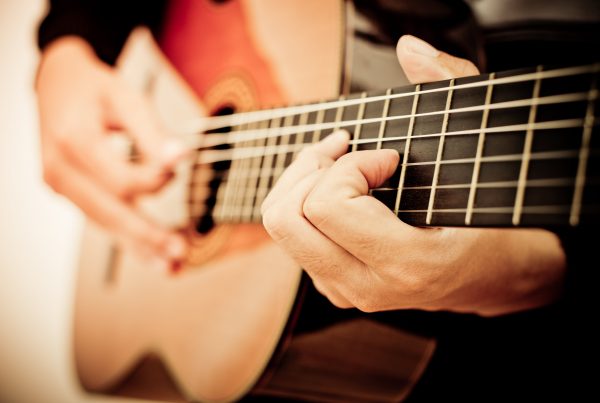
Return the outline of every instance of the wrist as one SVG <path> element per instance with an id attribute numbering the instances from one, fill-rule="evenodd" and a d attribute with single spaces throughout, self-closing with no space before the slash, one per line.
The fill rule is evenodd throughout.
<path id="1" fill-rule="evenodd" d="M 483 229 L 470 231 L 463 240 L 460 264 L 456 266 L 458 285 L 447 300 L 452 307 L 451 310 L 471 312 L 486 316 L 500 315 L 543 306 L 552 303 L 558 299 L 562 292 L 566 266 L 564 253 L 556 236 L 549 231 L 524 229 L 512 230 Z"/>

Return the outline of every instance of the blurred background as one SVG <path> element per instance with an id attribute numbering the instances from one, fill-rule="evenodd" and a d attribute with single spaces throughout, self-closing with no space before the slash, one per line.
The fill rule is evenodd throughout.
<path id="1" fill-rule="evenodd" d="M 35 38 L 38 23 L 46 9 L 46 0 L 0 0 L 0 402 L 124 402 L 128 400 L 111 399 L 88 395 L 81 391 L 75 378 L 70 349 L 70 332 L 75 270 L 83 218 L 65 199 L 56 195 L 44 185 L 41 175 L 37 113 L 33 85 L 38 57 Z"/>

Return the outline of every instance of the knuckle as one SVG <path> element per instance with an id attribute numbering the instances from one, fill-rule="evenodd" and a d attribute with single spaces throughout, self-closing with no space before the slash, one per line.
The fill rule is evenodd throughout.
<path id="1" fill-rule="evenodd" d="M 279 240 L 283 239 L 287 237 L 289 232 L 287 223 L 288 221 L 285 210 L 276 205 L 273 205 L 266 209 L 263 215 L 263 225 L 267 231 L 275 240 Z"/>
<path id="2" fill-rule="evenodd" d="M 312 157 L 310 156 L 313 155 L 314 155 L 313 145 L 311 145 L 304 148 L 298 153 L 297 160 L 304 160 Z"/>
<path id="3" fill-rule="evenodd" d="M 54 130 L 52 136 L 54 145 L 61 150 L 69 150 L 71 146 L 72 137 L 70 135 L 70 130 Z"/>
<path id="4" fill-rule="evenodd" d="M 134 116 L 138 119 L 144 119 L 151 118 L 151 115 L 148 113 L 150 108 L 147 99 L 141 94 L 134 91 L 126 90 L 128 91 L 122 91 L 122 96 L 121 107 L 130 114 Z"/>
<path id="5" fill-rule="evenodd" d="M 342 165 L 349 164 L 353 164 L 355 160 L 355 158 L 360 154 L 354 153 L 349 153 L 341 156 L 337 161 L 338 164 Z M 364 151 L 360 152 L 363 153 L 364 153 Z"/>
<path id="6" fill-rule="evenodd" d="M 161 231 L 156 230 L 152 231 L 144 231 L 146 230 L 137 232 L 138 240 L 142 243 L 146 245 L 154 251 L 157 252 L 164 252 L 167 248 L 169 237 Z"/>
<path id="7" fill-rule="evenodd" d="M 371 313 L 375 312 L 379 310 L 377 304 L 376 304 L 371 300 L 367 298 L 359 298 L 358 300 L 352 301 L 355 307 L 359 310 L 366 313 Z"/>
<path id="8" fill-rule="evenodd" d="M 72 134 L 77 131 L 77 123 L 72 118 L 56 117 L 53 121 L 48 123 L 48 126 L 43 129 L 44 138 L 53 146 L 60 150 L 65 150 L 72 146 L 73 137 Z"/>
<path id="9" fill-rule="evenodd" d="M 352 304 L 336 296 L 331 294 L 324 294 L 331 303 L 336 307 L 342 309 L 346 309 L 353 308 Z"/>
<path id="10" fill-rule="evenodd" d="M 461 73 L 461 76 L 469 76 L 477 73 L 477 68 L 471 61 L 467 60 L 462 66 L 460 73 Z"/>
<path id="11" fill-rule="evenodd" d="M 302 207 L 303 213 L 306 218 L 312 223 L 316 226 L 318 226 L 327 220 L 329 216 L 331 208 L 331 204 L 324 200 L 320 198 L 314 197 L 309 196 L 305 201 Z"/>
<path id="12" fill-rule="evenodd" d="M 350 302 L 342 297 L 337 293 L 332 291 L 327 287 L 319 280 L 313 279 L 314 284 L 316 289 L 329 300 L 331 304 L 338 308 L 343 309 L 348 309 L 354 307 Z"/>
<path id="13" fill-rule="evenodd" d="M 358 287 L 356 286 L 349 287 L 344 290 L 344 296 L 351 302 L 353 306 L 363 312 L 369 313 L 374 312 L 379 310 L 379 306 L 376 300 L 372 294 L 368 292 L 368 290 L 363 287 L 359 285 Z"/>
<path id="14" fill-rule="evenodd" d="M 58 178 L 57 170 L 52 167 L 48 167 L 43 169 L 43 179 L 46 184 L 52 189 L 56 192 L 60 192 L 59 186 L 60 182 Z"/>
<path id="15" fill-rule="evenodd" d="M 430 291 L 432 285 L 421 274 L 417 273 L 408 273 L 404 270 L 399 280 L 399 288 L 404 296 L 411 298 L 417 298 L 422 296 L 426 293 Z"/>
<path id="16" fill-rule="evenodd" d="M 145 192 L 149 193 L 153 193 L 159 191 L 171 177 L 167 175 L 156 175 L 154 176 L 149 176 L 143 180 L 140 181 L 139 186 L 135 189 L 131 189 L 132 184 L 127 184 L 130 193 Z"/>
<path id="17" fill-rule="evenodd" d="M 56 158 L 53 154 L 44 154 L 42 163 L 43 169 L 42 173 L 44 182 L 52 189 L 56 192 L 60 194 L 61 186 L 61 175 Z"/>
<path id="18" fill-rule="evenodd" d="M 264 223 L 264 218 L 266 213 L 270 210 L 270 206 L 274 203 L 273 200 L 273 190 L 272 190 L 263 201 L 261 204 L 260 211 L 263 218 L 263 225 Z"/>
<path id="19" fill-rule="evenodd" d="M 131 199 L 134 195 L 132 188 L 124 180 L 117 178 L 113 178 L 113 192 L 119 199 L 127 200 Z"/>
<path id="20" fill-rule="evenodd" d="M 352 294 L 348 297 L 347 297 L 350 302 L 360 311 L 369 313 L 378 311 L 378 306 L 376 302 L 373 297 L 369 294 L 363 291 L 353 290 Z"/>
<path id="21" fill-rule="evenodd" d="M 314 144 L 301 150 L 296 159 L 295 163 L 305 165 L 312 166 L 313 169 L 316 170 L 319 168 L 320 164 L 319 159 L 319 155 L 316 148 Z"/>

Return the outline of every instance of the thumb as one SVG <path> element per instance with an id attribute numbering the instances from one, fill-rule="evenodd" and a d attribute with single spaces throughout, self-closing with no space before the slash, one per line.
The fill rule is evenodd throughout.
<path id="1" fill-rule="evenodd" d="M 456 78 L 479 74 L 477 67 L 471 62 L 465 59 L 452 56 L 444 52 L 439 51 L 425 41 L 410 35 L 404 35 L 399 40 L 397 46 L 397 53 L 398 59 L 409 81 L 414 84 Z"/>

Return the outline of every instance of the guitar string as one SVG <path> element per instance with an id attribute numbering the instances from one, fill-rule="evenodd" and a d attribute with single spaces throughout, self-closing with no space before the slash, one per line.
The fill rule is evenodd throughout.
<path id="1" fill-rule="evenodd" d="M 465 108 L 461 108 L 452 110 L 445 109 L 447 110 L 430 113 L 432 115 L 466 112 L 479 110 L 502 109 L 512 107 L 537 105 L 547 103 L 572 102 L 582 100 L 595 100 L 598 96 L 597 92 L 587 91 L 589 92 L 564 95 L 545 97 L 542 98 L 536 97 L 531 100 L 513 101 L 488 105 Z M 293 134 L 296 134 L 303 129 L 307 128 L 310 130 L 303 130 L 302 132 L 333 128 L 328 126 L 326 123 L 319 126 L 315 125 L 306 125 L 297 127 L 287 126 L 285 130 L 277 130 L 277 137 Z M 548 126 L 548 122 L 539 122 L 543 125 L 537 125 L 533 123 L 522 125 L 519 131 L 526 128 L 532 130 L 535 128 L 541 128 L 545 124 L 547 128 L 557 128 L 557 126 L 581 125 L 581 121 L 576 119 L 573 119 L 565 121 L 550 122 L 550 126 Z M 384 122 L 386 120 L 400 119 L 410 117 L 411 115 L 406 116 L 398 116 L 386 119 L 374 119 L 370 121 L 362 119 L 360 119 L 348 122 L 343 121 L 336 124 L 338 126 L 347 126 L 363 124 Z M 252 133 L 252 131 L 247 131 L 244 133 L 234 132 L 223 135 L 230 137 L 236 136 L 240 139 L 234 138 L 232 143 L 237 143 L 237 141 L 244 141 L 247 145 L 252 138 L 248 136 L 248 132 Z M 448 209 L 443 210 L 435 209 L 422 210 L 425 212 L 451 211 L 457 212 L 463 210 L 459 209 L 450 210 Z M 361 139 L 361 141 L 356 141 L 355 144 L 361 144 L 372 143 L 374 139 Z M 397 141 L 401 139 L 401 137 L 389 138 L 383 139 L 383 141 Z M 506 132 L 506 127 L 495 127 L 493 130 Z M 381 188 L 372 190 L 386 191 L 384 190 L 397 191 L 397 189 L 393 188 L 386 189 L 384 188 Z M 459 188 L 461 185 L 449 185 L 447 188 Z M 461 131 L 464 133 L 451 133 L 455 135 L 464 134 L 469 134 L 469 131 Z M 519 129 L 519 125 L 512 125 L 512 130 Z M 266 130 L 262 130 L 262 133 L 254 131 L 255 135 L 263 134 Z M 256 139 L 263 139 L 267 137 L 263 136 L 257 136 Z M 473 211 L 479 213 L 483 211 L 478 208 Z M 331 103 L 330 103 L 326 109 L 334 108 Z M 480 133 L 482 130 L 473 130 L 473 133 Z M 446 186 L 447 185 L 439 185 L 439 188 L 446 188 Z M 426 137 L 440 137 L 434 134 Z M 472 184 L 462 185 L 463 189 L 467 186 L 471 186 Z M 478 187 L 485 187 L 487 184 L 482 184 Z M 562 157 L 557 154 L 556 153 L 553 157 Z M 568 155 L 563 155 L 562 158 L 568 158 Z M 509 209 L 505 212 L 511 212 L 513 209 Z M 551 155 L 546 155 L 547 158 L 552 157 Z M 526 210 L 530 210 L 529 206 L 527 206 Z M 413 212 L 419 212 L 416 210 L 410 210 Z M 597 71 L 597 65 L 593 65 L 596 69 Z M 417 114 L 413 116 L 418 116 L 423 114 Z M 287 111 L 289 112 L 292 110 L 288 108 Z M 420 187 L 421 188 L 432 188 L 430 187 Z M 245 202 L 243 209 L 246 209 Z M 281 147 L 277 150 L 278 154 Z M 528 186 L 532 185 L 529 181 Z M 301 146 L 306 146 L 305 144 L 301 144 Z M 260 156 L 265 155 L 262 152 Z M 247 157 L 243 155 L 242 159 Z M 406 187 L 405 189 L 410 189 L 410 187 Z M 510 182 L 507 186 L 511 186 Z M 555 184 L 555 186 L 559 186 L 559 184 Z M 412 187 L 416 189 L 419 187 Z M 420 91 L 422 94 L 424 91 Z M 409 96 L 407 93 L 405 96 Z M 298 150 L 294 150 L 296 153 Z M 394 98 L 393 96 L 389 98 Z"/>
<path id="2" fill-rule="evenodd" d="M 261 147 L 239 147 L 221 150 L 214 150 L 210 149 L 202 151 L 199 156 L 197 164 L 198 165 L 220 162 L 224 162 L 261 156 L 274 155 L 286 153 L 298 152 L 307 147 L 311 146 L 313 143 L 306 143 L 298 144 L 294 143 L 285 145 L 269 145 Z M 454 131 L 445 133 L 445 137 L 461 136 L 483 132 L 487 134 L 498 134 L 522 132 L 530 128 L 534 130 L 545 130 L 575 128 L 583 127 L 584 119 L 568 119 L 553 121 L 519 124 L 493 127 L 489 127 L 484 129 L 471 129 Z M 384 143 L 396 142 L 406 140 L 408 136 L 399 136 L 395 137 L 390 137 L 379 140 L 378 138 L 365 138 L 358 140 L 357 144 L 371 144 L 381 142 L 383 147 Z M 439 138 L 440 134 L 435 133 L 423 135 L 412 135 L 413 139 L 424 139 Z M 598 126 L 598 118 L 594 118 L 591 126 Z M 355 144 L 350 140 L 349 145 Z"/>
<path id="3" fill-rule="evenodd" d="M 195 136 L 206 131 L 226 128 L 263 120 L 307 113 L 356 105 L 363 103 L 370 103 L 405 97 L 447 91 L 447 87 L 442 87 L 387 95 L 381 95 L 350 99 L 336 100 L 320 103 L 237 113 L 232 115 L 205 117 L 190 120 L 175 131 L 183 136 Z M 600 62 L 595 64 L 544 71 L 540 74 L 535 72 L 500 78 L 496 77 L 476 82 L 455 85 L 454 89 L 457 90 L 484 87 L 491 85 L 509 84 L 542 79 L 556 78 L 600 72 Z"/>
<path id="4" fill-rule="evenodd" d="M 552 178 L 550 179 L 526 180 L 526 186 L 531 187 L 553 187 L 572 186 L 574 183 L 574 179 L 564 178 Z M 572 151 L 570 152 L 554 152 L 532 153 L 531 161 L 542 160 L 567 159 L 577 157 L 578 151 Z M 476 189 L 487 188 L 509 188 L 516 187 L 517 181 L 499 181 L 494 182 L 480 182 L 475 185 Z M 513 155 L 485 157 L 479 159 L 482 163 L 489 162 L 509 162 L 520 161 L 522 155 L 517 154 Z M 438 185 L 438 188 L 452 189 L 469 188 L 472 184 L 470 183 Z M 413 163 L 399 164 L 398 167 L 403 165 L 410 166 L 430 166 L 436 164 L 435 160 L 434 161 L 418 162 Z M 402 190 L 430 190 L 432 186 L 404 186 Z M 201 181 L 190 184 L 197 190 L 209 190 L 208 187 L 201 186 L 207 182 Z M 470 163 L 474 162 L 476 158 L 468 158 L 464 159 L 450 160 L 457 164 Z M 252 172 L 246 172 L 246 178 L 261 177 L 261 171 L 256 171 Z M 398 191 L 398 188 L 384 188 L 380 187 L 371 189 L 371 191 Z M 283 169 L 278 173 L 272 173 L 271 175 L 274 179 L 274 183 L 284 170 Z M 591 178 L 589 183 L 597 186 L 600 182 Z M 447 161 L 440 161 L 443 165 Z"/>
<path id="5" fill-rule="evenodd" d="M 549 179 L 531 179 L 526 182 L 526 187 L 546 187 L 550 188 L 555 187 L 569 187 L 575 185 L 575 180 L 570 178 L 551 178 Z M 496 189 L 501 188 L 516 188 L 518 183 L 517 179 L 512 181 L 479 182 L 476 186 L 476 188 L 481 189 L 492 188 Z M 436 188 L 441 189 L 469 189 L 471 185 L 470 181 L 469 183 L 445 184 L 437 185 Z M 420 186 L 404 186 L 402 190 L 429 190 L 433 187 L 430 185 L 424 185 Z M 370 189 L 370 191 L 383 192 L 391 191 L 398 192 L 398 187 L 377 187 Z M 204 182 L 193 182 L 198 190 L 203 189 L 210 190 L 210 187 L 203 187 Z M 587 183 L 593 186 L 597 186 L 600 185 L 600 180 L 592 180 Z M 189 204 L 193 204 L 195 202 L 190 200 Z"/>
<path id="6" fill-rule="evenodd" d="M 568 218 L 570 208 L 570 204 L 557 204 L 555 205 L 523 206 L 522 211 L 523 214 L 553 214 L 562 215 Z M 512 216 L 514 207 L 510 206 L 508 207 L 475 207 L 472 209 L 473 213 L 481 215 L 486 214 L 503 214 Z M 466 214 L 468 208 L 435 208 L 431 210 L 432 213 L 441 214 L 445 213 Z M 397 214 L 409 214 L 413 213 L 422 214 L 427 214 L 428 209 L 400 209 Z M 236 217 L 228 217 L 228 220 L 218 215 L 212 215 L 217 221 L 229 221 L 234 222 L 242 218 L 242 216 Z M 190 217 L 193 219 L 197 219 L 202 216 Z M 240 206 L 231 206 L 231 208 L 240 208 Z M 254 218 L 258 219 L 260 217 L 247 217 L 254 219 Z M 509 219 L 507 222 L 511 222 Z M 256 209 L 260 207 L 255 207 Z"/>
<path id="7" fill-rule="evenodd" d="M 405 119 L 426 117 L 449 114 L 457 114 L 471 112 L 511 109 L 522 107 L 530 107 L 534 105 L 542 105 L 555 104 L 594 100 L 598 99 L 598 89 L 589 91 L 517 100 L 495 103 L 487 105 L 481 105 L 428 112 L 363 119 L 346 120 L 338 122 L 317 123 L 256 130 L 249 130 L 233 131 L 224 135 L 213 134 L 197 139 L 197 144 L 189 144 L 198 150 L 208 149 L 221 145 L 233 145 L 246 141 L 274 137 L 279 137 L 294 134 L 347 127 L 400 120 Z"/>

